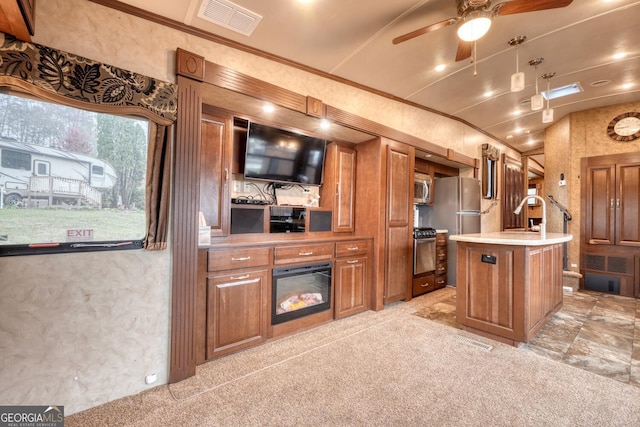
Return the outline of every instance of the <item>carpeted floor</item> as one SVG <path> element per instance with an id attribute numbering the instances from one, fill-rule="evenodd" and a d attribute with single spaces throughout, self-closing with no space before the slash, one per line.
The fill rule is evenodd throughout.
<path id="1" fill-rule="evenodd" d="M 505 345 L 414 315 L 428 306 L 442 301 L 435 295 L 391 306 L 380 312 L 367 312 L 334 322 L 207 363 L 199 367 L 196 376 L 180 383 L 159 387 L 67 417 L 65 426 L 307 426 L 412 426 L 417 425 L 452 426 L 592 426 L 636 426 L 640 417 L 640 388 L 558 362 L 531 352 Z"/>
<path id="2" fill-rule="evenodd" d="M 563 308 L 553 316 L 534 338 L 528 344 L 522 344 L 520 348 L 560 362 L 629 384 L 640 387 L 640 301 L 631 298 L 590 291 L 577 291 L 564 293 Z M 461 326 L 456 321 L 456 297 L 455 288 L 446 288 L 433 293 L 431 302 L 414 314 L 460 330 Z"/>

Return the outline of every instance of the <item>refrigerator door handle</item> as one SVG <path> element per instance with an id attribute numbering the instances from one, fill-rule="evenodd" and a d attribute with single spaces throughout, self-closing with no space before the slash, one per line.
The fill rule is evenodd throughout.
<path id="1" fill-rule="evenodd" d="M 456 211 L 457 216 L 458 215 L 465 216 L 480 216 L 481 214 L 481 212 L 477 211 Z"/>

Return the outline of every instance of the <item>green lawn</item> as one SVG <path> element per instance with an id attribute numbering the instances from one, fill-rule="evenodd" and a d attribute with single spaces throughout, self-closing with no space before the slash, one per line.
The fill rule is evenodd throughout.
<path id="1" fill-rule="evenodd" d="M 0 209 L 0 236 L 7 236 L 7 240 L 1 237 L 0 244 L 22 244 L 70 241 L 67 236 L 69 230 L 93 230 L 93 241 L 128 240 L 142 239 L 145 234 L 145 211 L 100 210 L 80 209 L 55 209 L 47 208 L 35 209 L 13 208 Z"/>

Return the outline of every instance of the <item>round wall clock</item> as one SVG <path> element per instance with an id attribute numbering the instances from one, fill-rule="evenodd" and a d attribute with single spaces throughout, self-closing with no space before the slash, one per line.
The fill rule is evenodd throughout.
<path id="1" fill-rule="evenodd" d="M 607 133 L 609 137 L 619 142 L 628 142 L 640 138 L 640 112 L 627 112 L 614 117 L 609 124 L 607 128 Z"/>

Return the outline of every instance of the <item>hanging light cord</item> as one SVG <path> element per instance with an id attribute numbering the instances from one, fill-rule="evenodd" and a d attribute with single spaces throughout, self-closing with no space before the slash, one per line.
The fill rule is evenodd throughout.
<path id="1" fill-rule="evenodd" d="M 477 41 L 474 41 L 473 54 L 474 71 L 473 75 L 475 76 L 473 77 L 477 77 Z"/>

